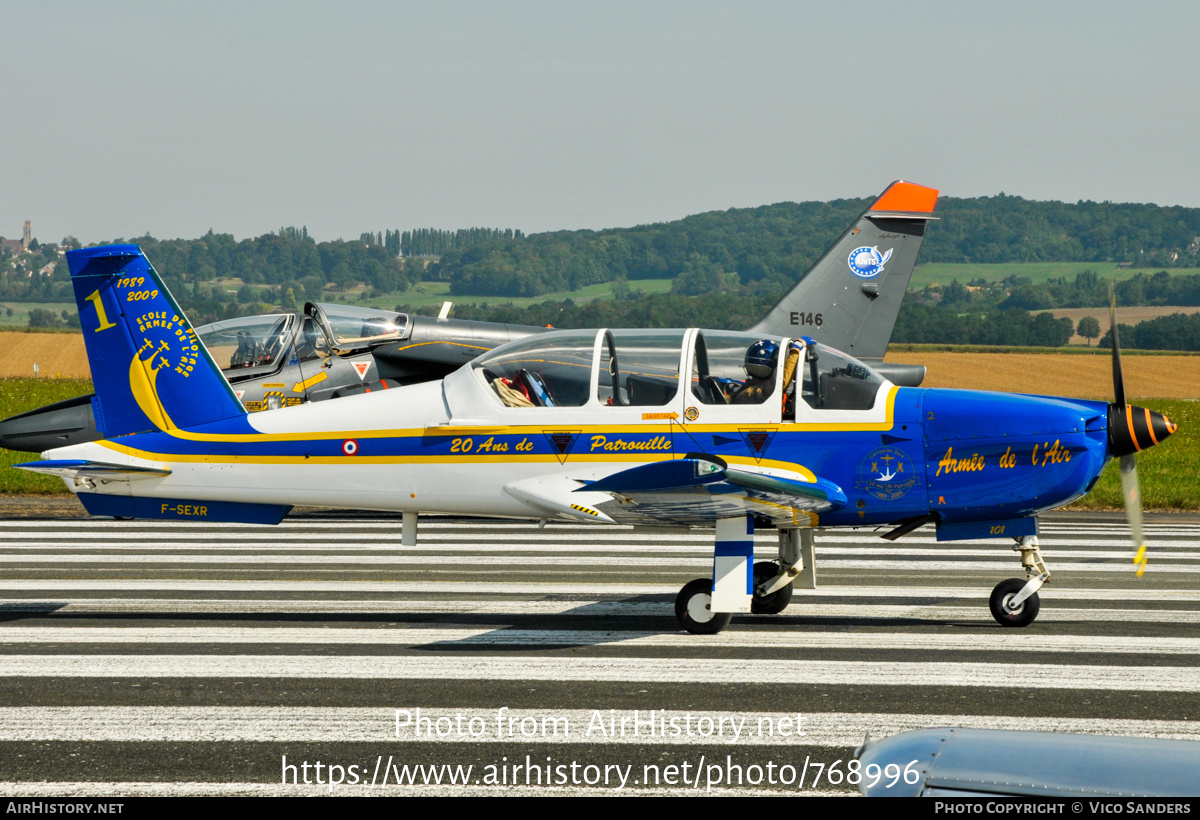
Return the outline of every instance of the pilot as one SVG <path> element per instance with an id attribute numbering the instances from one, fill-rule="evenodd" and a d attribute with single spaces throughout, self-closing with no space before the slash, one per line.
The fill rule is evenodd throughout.
<path id="1" fill-rule="evenodd" d="M 763 339 L 752 344 L 747 350 L 744 365 L 748 378 L 742 386 L 732 397 L 730 401 L 734 404 L 761 404 L 771 396 L 775 385 L 775 370 L 778 360 L 779 344 L 773 340 Z M 794 342 L 789 348 L 784 367 L 784 383 L 786 388 L 794 377 L 799 360 L 801 347 Z"/>
<path id="2" fill-rule="evenodd" d="M 748 378 L 731 398 L 732 404 L 762 404 L 773 392 L 775 381 L 774 377 L 778 356 L 778 344 L 769 338 L 750 344 L 745 356 L 744 365 Z"/>

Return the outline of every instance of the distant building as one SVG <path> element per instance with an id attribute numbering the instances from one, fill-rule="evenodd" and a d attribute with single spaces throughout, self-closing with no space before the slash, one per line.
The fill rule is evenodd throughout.
<path id="1" fill-rule="evenodd" d="M 24 223 L 23 234 L 23 249 L 28 250 L 31 244 L 32 240 L 31 221 L 27 219 Z"/>
<path id="2" fill-rule="evenodd" d="M 25 249 L 22 241 L 14 239 L 0 239 L 0 253 L 5 254 L 16 254 L 20 253 Z"/>

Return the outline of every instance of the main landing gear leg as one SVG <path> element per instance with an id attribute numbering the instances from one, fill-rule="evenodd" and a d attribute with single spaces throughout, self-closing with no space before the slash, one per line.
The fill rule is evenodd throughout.
<path id="1" fill-rule="evenodd" d="M 996 586 L 991 594 L 989 604 L 992 615 L 1002 626 L 1023 627 L 1033 622 L 1037 616 L 1040 608 L 1040 601 L 1037 592 L 1050 577 L 1050 573 L 1041 557 L 1036 536 L 1022 536 L 1013 550 L 1021 552 L 1021 563 L 1026 572 L 1026 579 L 1007 579 Z"/>
<path id="2" fill-rule="evenodd" d="M 813 550 L 813 534 L 811 529 L 779 529 L 778 533 L 779 541 L 779 562 L 765 561 L 757 562 L 754 566 L 754 580 L 755 588 L 751 609 L 754 614 L 772 615 L 782 613 L 791 600 L 795 582 L 799 579 L 803 587 L 815 588 L 815 564 Z"/>
<path id="3" fill-rule="evenodd" d="M 748 515 L 717 520 L 716 525 L 713 571 L 712 578 L 697 579 L 684 586 L 675 601 L 675 613 L 682 628 L 693 634 L 715 634 L 727 626 L 734 612 L 750 612 L 752 607 L 754 530 L 753 517 Z"/>

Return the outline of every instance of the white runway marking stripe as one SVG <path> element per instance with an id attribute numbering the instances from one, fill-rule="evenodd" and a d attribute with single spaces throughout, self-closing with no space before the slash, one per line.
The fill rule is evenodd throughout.
<path id="1" fill-rule="evenodd" d="M 2 612 L 56 613 L 154 613 L 166 616 L 195 613 L 298 613 L 463 614 L 508 617 L 512 616 L 631 617 L 674 617 L 673 602 L 569 601 L 381 600 L 377 601 L 335 600 L 92 599 L 78 602 L 19 600 L 4 602 Z M 783 614 L 788 617 L 821 618 L 973 622 L 991 627 L 995 624 L 987 610 L 985 594 L 972 605 L 944 606 L 925 605 L 873 606 L 793 603 Z M 1200 612 L 1181 610 L 1139 610 L 1108 607 L 1103 609 L 1077 608 L 1042 608 L 1038 622 L 1200 623 Z M 754 625 L 758 619 L 739 615 L 734 624 Z"/>
<path id="2" fill-rule="evenodd" d="M 141 555 L 67 554 L 0 554 L 0 564 L 38 565 L 87 564 L 158 564 L 215 566 L 226 565 L 321 565 L 334 569 L 347 565 L 360 566 L 425 566 L 442 562 L 438 554 L 377 556 L 369 555 L 273 555 L 181 554 L 172 553 Z M 602 563 L 610 573 L 629 570 L 636 567 L 711 568 L 712 558 L 622 556 L 611 561 L 606 556 L 552 555 L 529 554 L 520 556 L 473 556 L 469 562 L 470 566 L 509 566 L 515 573 L 528 566 L 595 566 Z M 883 569 L 895 571 L 973 571 L 1001 573 L 1013 570 L 1013 561 L 961 561 L 881 559 L 849 559 L 827 558 L 817 562 L 822 570 Z M 1103 563 L 1081 563 L 1054 561 L 1053 566 L 1055 572 L 1111 572 L 1117 563 L 1128 563 L 1132 555 L 1121 555 L 1108 559 Z M 1200 573 L 1200 564 L 1170 564 L 1165 557 L 1148 565 L 1145 572 L 1159 574 Z M 463 571 L 469 571 L 469 566 L 464 564 Z"/>
<path id="3" fill-rule="evenodd" d="M 287 517 L 279 525 L 235 524 L 216 522 L 164 520 L 119 521 L 108 517 L 65 518 L 54 520 L 22 518 L 0 519 L 0 526 L 61 528 L 127 529 L 131 528 L 224 529 L 248 532 L 299 529 L 378 530 L 401 529 L 402 523 L 398 514 L 385 514 L 374 519 L 369 512 L 361 516 L 336 519 Z M 579 529 L 579 523 L 551 521 L 543 529 L 534 521 L 526 519 L 477 519 L 424 514 L 420 519 L 420 529 L 465 529 L 479 527 L 495 530 L 526 530 L 534 532 Z M 1080 530 L 1128 534 L 1129 530 L 1120 514 L 1113 514 L 1110 521 L 1070 520 L 1052 513 L 1042 517 L 1039 527 L 1041 532 L 1076 531 Z M 1152 512 L 1143 527 L 1148 531 L 1200 532 L 1200 522 L 1195 515 L 1168 514 L 1156 521 Z M 634 532 L 639 529 L 630 525 L 603 525 L 605 530 Z M 885 527 L 864 526 L 840 530 L 869 533 Z M 914 530 L 914 534 L 926 534 L 935 531 L 931 525 Z"/>
<path id="4" fill-rule="evenodd" d="M 599 681 L 674 683 L 755 683 L 801 685 L 861 685 L 896 686 L 899 680 L 922 686 L 936 680 L 938 688 L 947 686 L 1074 690 L 1087 689 L 1151 692 L 1200 692 L 1200 667 L 1119 667 L 1087 665 L 972 663 L 928 663 L 735 659 L 621 658 L 531 658 L 519 656 L 421 657 L 338 656 L 300 657 L 261 655 L 219 656 L 7 655 L 0 658 L 0 676 L 38 678 L 253 678 L 482 680 Z"/>
<path id="5" fill-rule="evenodd" d="M 308 707 L 24 707 L 0 709 L 0 742 L 43 741 L 108 742 L 424 742 L 432 739 L 439 742 L 507 742 L 529 740 L 556 743 L 593 742 L 651 744 L 697 744 L 858 746 L 868 730 L 875 739 L 910 730 L 940 726 L 998 729 L 1013 729 L 1013 718 L 1005 716 L 850 713 L 796 713 L 638 710 L 638 734 L 633 735 L 634 710 L 544 709 L 432 708 L 404 705 L 398 734 L 396 709 Z M 1024 717 L 1020 721 L 1021 730 L 1079 733 L 1190 740 L 1200 738 L 1200 726 L 1197 722 Z M 417 708 L 421 719 L 429 719 L 416 730 Z"/>
<path id="6" fill-rule="evenodd" d="M 354 581 L 133 579 L 0 579 L 0 591 L 141 591 L 156 590 L 178 592 L 234 592 L 243 594 L 256 592 L 353 593 L 421 593 L 441 595 L 458 594 L 476 596 L 483 590 L 489 593 L 536 596 L 570 594 L 627 596 L 648 595 L 677 595 L 680 584 L 648 584 L 591 582 L 583 583 L 487 583 L 486 589 L 477 581 Z M 876 598 L 987 599 L 993 587 L 918 587 L 829 585 L 813 590 L 795 590 L 796 596 Z M 1200 590 L 1149 590 L 1143 587 L 1098 590 L 1062 588 L 1046 586 L 1044 599 L 1200 603 Z"/>
<path id="7" fill-rule="evenodd" d="M 484 647 L 489 646 L 554 645 L 696 648 L 830 649 L 1003 651 L 1016 650 L 1059 653 L 1200 654 L 1200 638 L 1170 638 L 1140 637 L 1116 641 L 1110 636 L 1058 636 L 1010 630 L 989 630 L 990 634 L 950 635 L 907 633 L 729 630 L 702 640 L 683 633 L 639 632 L 616 630 L 570 630 L 509 628 L 501 624 L 484 627 L 458 628 L 443 626 L 416 627 L 296 628 L 152 627 L 105 628 L 7 626 L 0 634 L 0 644 L 74 643 L 79 644 L 263 644 L 427 646 L 452 643 Z"/>
<path id="8" fill-rule="evenodd" d="M 380 547 L 401 548 L 402 534 L 365 534 L 358 539 L 355 534 L 339 533 L 337 541 L 329 540 L 331 533 L 298 534 L 290 533 L 176 533 L 147 532 L 143 538 L 131 539 L 131 533 L 102 533 L 74 539 L 46 538 L 37 532 L 0 532 L 0 547 L 12 548 L 21 547 L 191 547 L 235 542 L 248 544 L 287 545 L 281 548 L 320 547 L 331 549 L 363 549 Z M 531 533 L 519 536 L 491 533 L 421 536 L 416 549 L 525 548 L 578 548 L 579 543 L 590 544 L 594 548 L 631 546 L 659 550 L 673 547 L 693 551 L 712 549 L 712 532 L 686 536 L 616 532 L 608 529 L 590 528 L 588 533 Z M 933 537 L 921 538 L 907 537 L 895 544 L 870 535 L 821 534 L 816 537 L 817 548 L 851 545 L 857 548 L 902 554 L 922 554 L 957 549 L 973 553 L 981 549 L 1011 550 L 1011 539 L 977 539 L 939 543 Z M 1064 548 L 1084 547 L 1090 553 L 1100 549 L 1130 549 L 1131 539 L 1042 538 L 1040 545 L 1044 551 L 1057 553 Z M 1166 549 L 1193 548 L 1200 544 L 1196 539 L 1151 539 L 1151 546 Z M 760 533 L 755 541 L 760 549 L 772 548 L 777 541 L 773 533 Z"/>
<path id="9" fill-rule="evenodd" d="M 57 601 L 15 600 L 2 604 L 1 612 L 77 612 L 156 612 L 164 617 L 195 612 L 276 612 L 281 614 L 315 612 L 373 612 L 400 615 L 424 613 L 453 613 L 457 615 L 611 617 L 674 617 L 674 604 L 667 600 L 651 603 L 605 600 L 553 601 L 477 600 L 227 600 L 166 598 L 162 599 L 101 599 L 85 601 Z M 821 618 L 873 618 L 877 620 L 906 620 L 972 622 L 993 625 L 984 596 L 976 601 L 977 605 L 943 606 L 874 606 L 855 604 L 793 604 L 784 611 L 786 617 Z M 1102 609 L 1042 609 L 1037 622 L 1078 623 L 1200 623 L 1200 613 L 1184 610 L 1135 610 L 1106 608 Z M 742 624 L 754 625 L 758 619 L 739 615 Z"/>
<path id="10" fill-rule="evenodd" d="M 390 552 L 415 557 L 417 553 L 428 555 L 447 553 L 541 553 L 575 555 L 581 554 L 628 553 L 639 555 L 683 554 L 703 555 L 712 553 L 712 543 L 683 546 L 664 544 L 561 544 L 541 539 L 526 543 L 494 544 L 463 542 L 442 543 L 424 542 L 414 547 L 402 547 L 399 543 L 377 544 L 350 544 L 342 542 L 290 542 L 285 545 L 265 544 L 232 544 L 225 540 L 187 541 L 133 541 L 90 543 L 75 541 L 38 541 L 0 542 L 0 560 L 23 560 L 21 551 L 10 554 L 4 550 L 27 551 L 59 548 L 84 551 L 70 555 L 80 558 L 95 554 L 156 549 L 196 553 L 203 550 L 217 550 L 216 554 L 241 552 L 259 554 L 293 554 L 318 551 L 336 554 L 348 552 Z M 997 556 L 1009 554 L 1010 550 L 998 550 L 996 544 L 962 548 L 955 541 L 955 546 L 923 548 L 889 546 L 886 542 L 853 546 L 817 545 L 818 560 L 837 555 L 876 555 L 884 560 L 893 557 L 921 557 L 930 558 Z M 1123 544 L 1113 544 L 1114 549 L 1074 550 L 1043 545 L 1042 554 L 1049 561 L 1065 558 L 1090 558 L 1112 560 L 1130 560 L 1135 551 Z M 1168 544 L 1152 543 L 1151 548 L 1165 551 L 1157 556 L 1174 560 L 1200 560 L 1200 551 L 1180 551 L 1184 547 L 1198 547 L 1198 542 L 1188 541 Z M 758 544 L 756 550 L 760 558 L 774 559 L 777 554 L 772 545 Z M 49 552 L 44 555 L 54 556 L 60 553 Z"/>

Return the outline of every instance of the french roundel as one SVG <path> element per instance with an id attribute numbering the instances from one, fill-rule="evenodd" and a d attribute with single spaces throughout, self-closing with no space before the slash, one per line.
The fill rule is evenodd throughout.
<path id="1" fill-rule="evenodd" d="M 357 442 L 351 438 L 343 442 L 342 447 L 343 453 L 347 456 L 354 456 L 358 451 L 359 447 Z"/>

